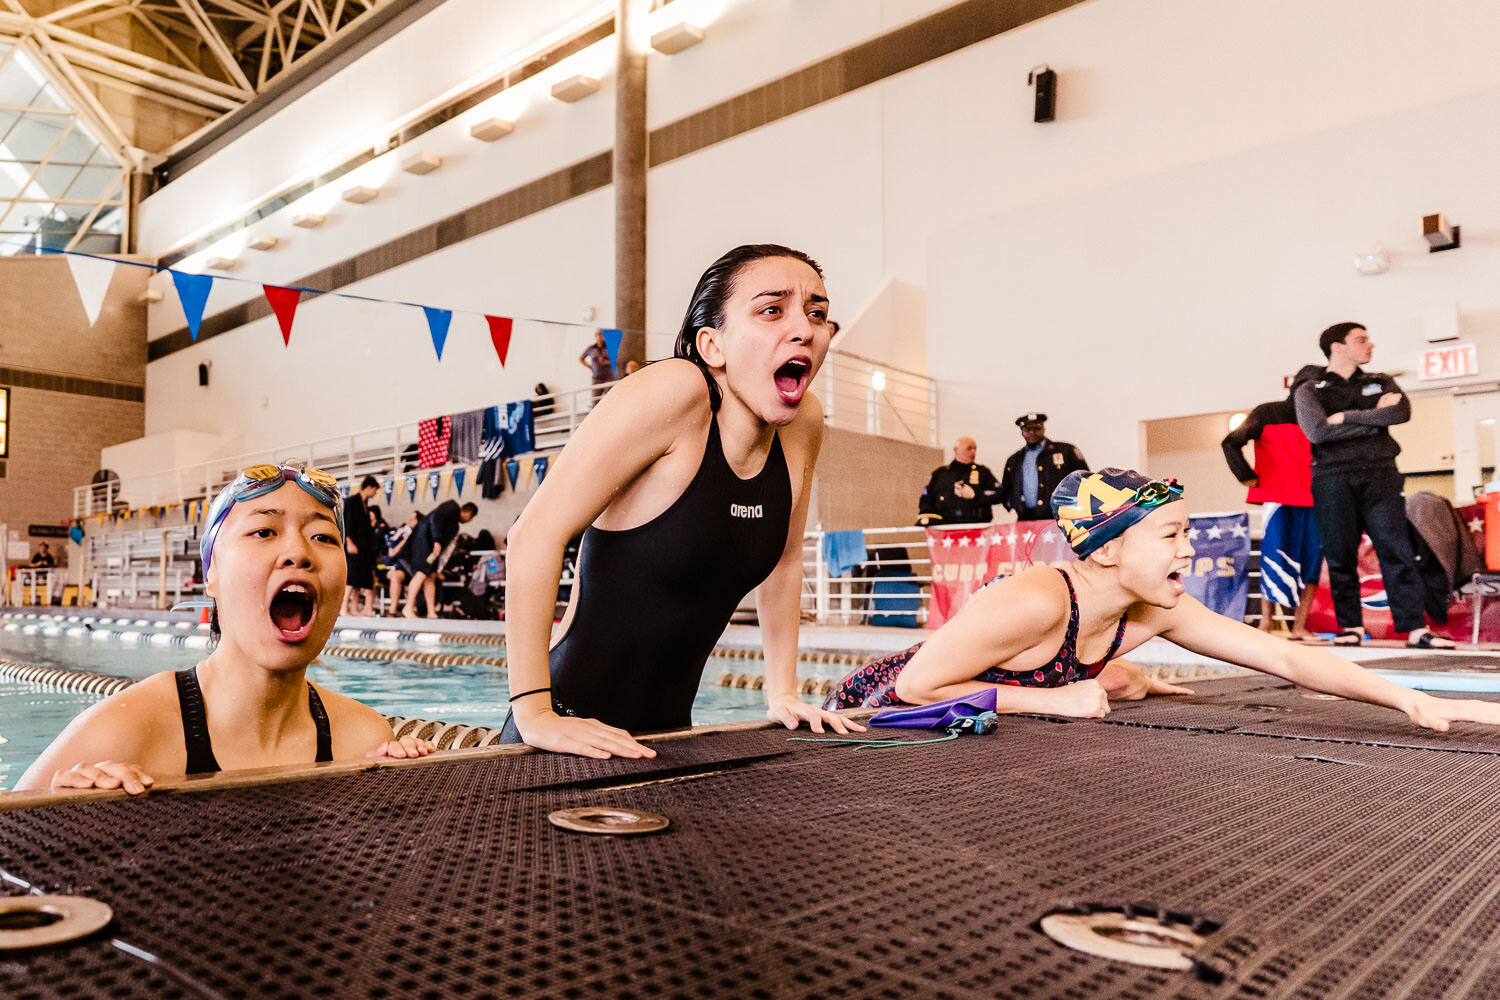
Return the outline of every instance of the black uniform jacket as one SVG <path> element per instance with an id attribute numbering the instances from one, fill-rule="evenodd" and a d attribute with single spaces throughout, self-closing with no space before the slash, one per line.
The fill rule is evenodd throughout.
<path id="1" fill-rule="evenodd" d="M 1000 501 L 999 485 L 989 467 L 975 463 L 961 463 L 956 460 L 935 470 L 923 491 L 919 504 L 919 524 L 947 524 L 989 523 L 992 518 L 992 506 Z M 959 498 L 954 491 L 955 483 L 964 482 L 976 493 L 972 499 Z"/>
<path id="2" fill-rule="evenodd" d="M 1000 489 L 1000 501 L 1022 520 L 1040 520 L 1051 519 L 1050 498 L 1057 485 L 1070 473 L 1077 470 L 1088 471 L 1089 467 L 1081 452 L 1072 444 L 1044 439 L 1038 458 L 1037 475 L 1038 485 L 1036 505 L 1028 507 L 1024 501 L 1021 463 L 1025 453 L 1024 448 L 1012 454 L 1007 460 L 1003 473 Z"/>

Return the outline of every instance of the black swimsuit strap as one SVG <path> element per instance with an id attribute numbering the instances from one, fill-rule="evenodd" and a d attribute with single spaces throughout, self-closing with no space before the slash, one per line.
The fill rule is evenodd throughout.
<path id="1" fill-rule="evenodd" d="M 1070 603 L 1070 613 L 1068 629 L 1064 640 L 1063 651 L 1082 667 L 1089 668 L 1101 667 L 1113 659 L 1123 641 L 1128 621 L 1128 612 L 1122 613 L 1112 643 L 1104 657 L 1090 664 L 1083 663 L 1078 657 L 1077 640 L 1080 621 L 1080 614 L 1075 591 L 1070 575 L 1059 566 L 1058 571 L 1063 577 L 1068 588 Z"/>
<path id="2" fill-rule="evenodd" d="M 316 730 L 316 762 L 327 762 L 333 760 L 331 745 L 331 730 L 327 714 L 321 699 L 313 685 L 308 682 L 309 706 Z"/>
<path id="3" fill-rule="evenodd" d="M 186 670 L 177 672 L 175 676 L 182 718 L 187 759 L 185 774 L 218 773 L 221 769 L 214 755 L 208 731 L 205 705 L 195 666 Z"/>
<path id="4" fill-rule="evenodd" d="M 217 773 L 222 770 L 214 755 L 208 729 L 205 705 L 195 666 L 175 674 L 183 725 L 187 759 L 186 774 Z M 316 763 L 333 761 L 330 723 L 323 703 L 315 688 L 308 683 L 309 708 L 316 730 Z"/>

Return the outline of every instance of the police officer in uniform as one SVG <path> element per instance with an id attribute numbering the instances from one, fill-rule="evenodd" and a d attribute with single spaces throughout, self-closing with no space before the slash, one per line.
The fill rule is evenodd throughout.
<path id="1" fill-rule="evenodd" d="M 972 438 L 962 437 L 954 444 L 954 461 L 934 471 L 919 501 L 918 525 L 947 525 L 991 522 L 992 506 L 1001 502 L 1000 488 L 990 468 L 974 462 L 978 446 Z"/>
<path id="2" fill-rule="evenodd" d="M 1045 432 L 1046 413 L 1030 412 L 1016 419 L 1015 423 L 1020 428 L 1025 447 L 1011 455 L 1007 460 L 1000 485 L 999 502 L 1016 513 L 1020 521 L 1052 520 L 1050 499 L 1055 488 L 1068 474 L 1076 470 L 1089 471 L 1087 463 L 1079 450 L 1072 443 L 1048 441 Z"/>

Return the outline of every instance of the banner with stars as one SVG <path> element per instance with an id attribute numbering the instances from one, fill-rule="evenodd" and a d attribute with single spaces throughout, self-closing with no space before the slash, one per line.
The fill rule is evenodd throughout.
<path id="1" fill-rule="evenodd" d="M 1034 565 L 1063 566 L 1076 560 L 1055 522 L 1019 522 L 970 528 L 927 528 L 926 535 L 931 558 L 933 583 L 927 628 L 937 628 L 953 616 L 981 586 L 995 578 L 1008 576 Z M 1191 517 L 1188 530 L 1196 554 L 1183 580 L 1188 592 L 1214 611 L 1243 621 L 1247 603 L 1250 536 L 1248 513 Z"/>
<path id="2" fill-rule="evenodd" d="M 1249 514 L 1241 512 L 1230 514 L 1210 514 L 1190 518 L 1188 535 L 1195 552 L 1190 569 L 1182 577 L 1188 594 L 1196 598 L 1209 609 L 1238 621 L 1244 621 L 1247 606 L 1249 579 L 1248 573 L 1251 550 Z"/>

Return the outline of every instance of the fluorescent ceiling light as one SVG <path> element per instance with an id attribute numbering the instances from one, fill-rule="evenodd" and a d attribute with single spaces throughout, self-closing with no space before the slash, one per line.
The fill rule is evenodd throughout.
<path id="1" fill-rule="evenodd" d="M 664 54 L 674 54 L 703 41 L 705 34 L 704 28 L 685 22 L 679 22 L 652 35 L 650 42 L 652 48 Z"/>
<path id="2" fill-rule="evenodd" d="M 442 159 L 436 155 L 429 152 L 418 152 L 408 157 L 402 161 L 402 169 L 406 172 L 417 175 L 423 175 L 438 169 L 442 164 Z"/>
<path id="3" fill-rule="evenodd" d="M 471 137 L 486 142 L 492 142 L 504 137 L 512 132 L 515 123 L 498 118 L 491 117 L 474 125 L 469 129 Z"/>
<path id="4" fill-rule="evenodd" d="M 576 102 L 596 92 L 600 86 L 600 80 L 581 74 L 577 74 L 553 84 L 550 91 L 552 97 L 568 103 Z"/>

